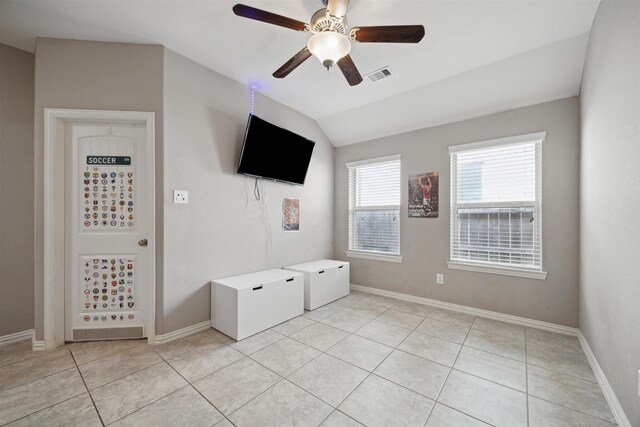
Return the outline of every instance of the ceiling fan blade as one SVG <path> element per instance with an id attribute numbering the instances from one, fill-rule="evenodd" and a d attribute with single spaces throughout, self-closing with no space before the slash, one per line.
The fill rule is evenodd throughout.
<path id="1" fill-rule="evenodd" d="M 425 34 L 424 26 L 420 25 L 403 25 L 401 26 L 379 26 L 357 27 L 353 28 L 350 32 L 355 33 L 355 40 L 364 43 L 417 43 L 421 41 Z"/>
<path id="2" fill-rule="evenodd" d="M 349 3 L 349 0 L 328 0 L 327 7 L 327 12 L 332 16 L 336 18 L 342 18 L 346 14 Z"/>
<path id="3" fill-rule="evenodd" d="M 280 15 L 241 4 L 236 4 L 233 8 L 233 12 L 238 16 L 263 22 L 299 31 L 305 31 L 307 26 L 306 24 L 300 21 Z"/>
<path id="4" fill-rule="evenodd" d="M 283 78 L 285 77 L 310 57 L 312 56 L 311 52 L 309 51 L 307 47 L 305 47 L 295 55 L 281 67 L 272 74 L 276 78 Z"/>
<path id="5" fill-rule="evenodd" d="M 343 74 L 351 87 L 357 85 L 363 81 L 363 79 L 356 66 L 350 56 L 351 55 L 347 55 L 340 59 L 337 63 Z"/>

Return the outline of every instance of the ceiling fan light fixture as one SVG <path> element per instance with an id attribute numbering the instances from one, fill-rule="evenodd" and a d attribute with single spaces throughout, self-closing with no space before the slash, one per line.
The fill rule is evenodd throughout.
<path id="1" fill-rule="evenodd" d="M 335 31 L 323 31 L 312 35 L 309 40 L 307 46 L 309 50 L 327 69 L 344 57 L 349 54 L 351 47 L 351 43 L 348 37 Z"/>

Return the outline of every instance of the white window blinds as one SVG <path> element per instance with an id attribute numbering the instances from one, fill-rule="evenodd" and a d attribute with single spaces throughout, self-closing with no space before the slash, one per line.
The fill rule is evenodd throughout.
<path id="1" fill-rule="evenodd" d="M 388 255 L 400 255 L 400 156 L 392 156 L 383 158 L 357 162 L 347 164 L 349 179 L 349 251 L 365 252 Z"/>
<path id="2" fill-rule="evenodd" d="M 451 177 L 450 257 L 452 261 L 507 268 L 541 271 L 542 267 L 541 252 L 540 165 L 541 143 L 544 138 L 544 132 L 454 147 L 450 147 Z"/>

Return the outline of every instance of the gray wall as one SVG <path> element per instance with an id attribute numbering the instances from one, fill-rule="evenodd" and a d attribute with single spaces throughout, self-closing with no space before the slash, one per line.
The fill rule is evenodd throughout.
<path id="1" fill-rule="evenodd" d="M 33 122 L 34 100 L 34 58 L 32 54 L 4 45 L 0 44 L 0 201 L 0 272 L 0 336 L 33 329 L 34 321 L 33 299 L 34 285 L 33 265 L 34 261 L 33 230 L 34 215 L 33 182 Z"/>
<path id="2" fill-rule="evenodd" d="M 36 240 L 35 281 L 35 323 L 37 340 L 43 339 L 44 320 L 43 315 L 43 275 L 44 179 L 43 175 L 44 159 L 44 108 L 62 108 L 149 111 L 156 113 L 156 164 L 162 165 L 162 82 L 163 50 L 162 46 L 93 42 L 53 39 L 38 39 L 35 60 L 35 235 Z M 157 233 L 156 237 L 158 253 L 162 254 L 161 223 L 162 191 L 157 190 Z M 156 170 L 156 186 L 160 190 L 162 183 L 162 169 Z M 162 283 L 162 269 L 158 268 L 158 283 Z"/>
<path id="3" fill-rule="evenodd" d="M 156 334 L 163 334 L 207 320 L 210 316 L 208 280 L 330 256 L 332 252 L 333 204 L 333 148 L 314 121 L 263 96 L 256 96 L 256 113 L 264 118 L 301 134 L 317 142 L 306 185 L 301 187 L 269 182 L 260 184 L 266 195 L 262 203 L 253 200 L 253 180 L 234 174 L 249 109 L 249 90 L 160 46 L 90 42 L 40 38 L 37 45 L 35 86 L 36 232 L 36 283 L 35 308 L 37 339 L 43 338 L 43 137 L 43 113 L 45 107 L 148 111 L 156 112 L 156 243 L 157 253 L 156 286 Z M 300 197 L 302 206 L 302 232 L 284 234 L 280 229 L 282 196 Z M 190 204 L 174 206 L 172 198 L 173 189 L 189 190 Z"/>
<path id="4" fill-rule="evenodd" d="M 576 97 L 513 110 L 463 122 L 435 127 L 338 148 L 335 157 L 335 258 L 351 261 L 351 283 L 362 285 L 575 327 L 578 322 L 578 219 L 579 105 Z M 547 136 L 542 146 L 543 268 L 549 273 L 545 281 L 447 269 L 446 265 L 449 255 L 449 146 L 546 130 Z M 402 154 L 401 247 L 403 262 L 398 264 L 345 257 L 348 241 L 348 180 L 346 162 L 383 156 Z M 438 218 L 407 218 L 407 176 L 430 171 L 440 172 L 440 210 Z M 436 273 L 444 273 L 445 284 L 441 286 L 435 284 Z"/>
<path id="5" fill-rule="evenodd" d="M 260 95 L 256 95 L 255 113 L 260 117 L 298 133 L 316 142 L 312 160 L 304 187 L 260 180 L 263 202 L 256 201 L 253 194 L 254 179 L 235 174 L 250 106 L 250 93 L 247 88 L 167 50 L 164 62 L 164 240 L 164 268 L 163 315 L 158 324 L 158 333 L 165 333 L 210 319 L 210 294 L 208 282 L 213 279 L 327 257 L 332 255 L 333 205 L 333 148 L 314 120 Z M 285 233 L 281 227 L 281 208 L 283 196 L 301 198 L 301 232 Z M 189 190 L 189 205 L 172 204 L 172 190 Z"/>
<path id="6" fill-rule="evenodd" d="M 638 216 L 640 203 L 640 1 L 611 1 L 601 1 L 592 29 L 581 90 L 582 145 L 581 160 L 581 204 L 580 327 L 632 425 L 640 427 L 640 400 L 638 387 L 640 362 L 640 268 L 638 263 L 640 235 Z"/>

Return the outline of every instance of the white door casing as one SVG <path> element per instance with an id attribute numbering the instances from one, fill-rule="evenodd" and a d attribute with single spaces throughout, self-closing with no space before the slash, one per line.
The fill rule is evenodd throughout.
<path id="1" fill-rule="evenodd" d="M 73 329 L 123 328 L 140 325 L 152 344 L 155 338 L 155 215 L 154 156 L 155 134 L 154 113 L 145 112 L 45 109 L 44 180 L 44 298 L 42 306 L 44 322 L 44 342 L 34 340 L 34 348 L 48 349 L 57 347 L 73 336 Z M 107 287 L 117 290 L 107 289 L 109 307 L 103 308 L 102 271 L 97 285 L 91 281 L 91 305 L 88 315 L 84 290 L 85 276 L 93 277 L 93 262 L 99 262 L 101 272 L 105 260 L 108 267 Z M 90 195 L 86 197 L 85 170 L 89 156 L 118 156 L 121 149 L 124 157 L 131 157 L 131 165 L 99 164 L 90 166 Z M 112 184 L 117 184 L 117 224 L 112 224 L 112 211 L 109 204 L 107 225 L 103 224 L 102 207 L 99 203 L 104 192 L 110 202 Z M 124 197 L 126 214 L 124 224 L 120 219 L 120 182 L 112 183 L 111 173 L 116 173 L 116 179 L 126 179 Z M 97 193 L 99 212 L 98 225 L 94 224 L 93 207 L 95 197 Z M 93 287 L 98 286 L 100 306 L 93 307 Z M 98 192 L 93 192 L 93 173 L 99 173 Z M 107 191 L 103 192 L 102 173 L 107 173 L 108 181 Z M 138 240 L 147 239 L 148 247 L 138 246 Z M 91 216 L 91 225 L 84 225 L 87 212 Z M 117 287 L 112 286 L 112 273 L 116 274 Z M 89 200 L 90 212 L 86 211 L 85 200 Z M 87 275 L 85 265 L 88 261 L 91 267 Z M 111 296 L 119 303 L 114 308 Z M 121 294 L 125 305 L 119 306 Z M 121 177 L 117 165 L 124 169 Z M 133 206 L 126 205 L 132 199 Z M 90 320 L 84 320 L 89 314 Z"/>

